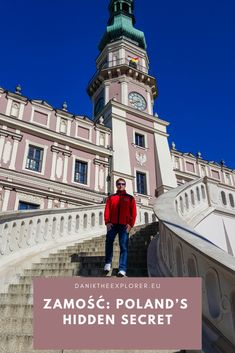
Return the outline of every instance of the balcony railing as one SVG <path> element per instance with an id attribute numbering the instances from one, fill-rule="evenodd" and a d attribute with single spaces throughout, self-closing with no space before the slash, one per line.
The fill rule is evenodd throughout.
<path id="1" fill-rule="evenodd" d="M 132 69 L 139 71 L 143 73 L 148 74 L 149 70 L 149 67 L 147 66 L 140 65 L 138 62 L 136 63 L 127 58 L 123 58 L 114 60 L 110 61 L 107 61 L 102 64 L 92 77 L 88 85 L 89 86 L 90 84 L 98 74 L 102 70 L 110 68 L 124 66 L 122 65 L 128 66 Z"/>

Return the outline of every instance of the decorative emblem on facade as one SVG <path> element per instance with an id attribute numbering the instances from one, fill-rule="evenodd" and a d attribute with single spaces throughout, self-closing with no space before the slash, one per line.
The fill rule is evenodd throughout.
<path id="1" fill-rule="evenodd" d="M 138 163 L 138 165 L 143 166 L 147 161 L 147 156 L 144 154 L 136 152 L 136 159 Z"/>

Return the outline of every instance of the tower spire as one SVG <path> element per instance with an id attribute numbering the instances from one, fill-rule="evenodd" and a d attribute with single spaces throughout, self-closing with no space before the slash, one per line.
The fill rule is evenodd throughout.
<path id="1" fill-rule="evenodd" d="M 101 52 L 107 44 L 120 38 L 124 37 L 128 40 L 134 41 L 139 47 L 146 50 L 147 47 L 144 32 L 140 31 L 134 27 L 135 23 L 134 8 L 134 0 L 111 0 L 109 6 L 110 17 L 108 23 L 106 31 L 98 46 Z"/>

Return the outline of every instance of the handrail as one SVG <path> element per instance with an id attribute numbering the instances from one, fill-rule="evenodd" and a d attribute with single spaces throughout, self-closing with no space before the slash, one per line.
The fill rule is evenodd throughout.
<path id="1" fill-rule="evenodd" d="M 212 182 L 207 178 L 195 180 L 177 188 L 169 191 L 158 198 L 154 207 L 155 213 L 159 221 L 159 236 L 156 244 L 157 250 L 157 264 L 155 263 L 159 274 L 163 276 L 186 277 L 202 277 L 203 281 L 203 305 L 202 309 L 203 313 L 204 323 L 207 330 L 213 331 L 213 345 L 219 350 L 221 342 L 223 342 L 234 348 L 235 342 L 235 258 L 225 252 L 209 242 L 205 239 L 191 226 L 189 221 L 198 213 L 210 210 L 210 212 L 221 206 L 219 195 L 221 191 L 221 187 Z M 150 276 L 156 260 L 153 255 L 152 261 L 148 257 Z M 190 201 L 191 190 L 195 193 L 194 205 Z"/>

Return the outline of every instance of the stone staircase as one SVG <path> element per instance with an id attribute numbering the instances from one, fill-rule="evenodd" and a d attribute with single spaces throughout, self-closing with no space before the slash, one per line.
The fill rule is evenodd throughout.
<path id="1" fill-rule="evenodd" d="M 51 253 L 47 258 L 41 258 L 40 263 L 33 263 L 31 268 L 26 269 L 19 276 L 17 283 L 9 284 L 7 293 L 0 293 L 0 353 L 82 353 L 92 353 L 88 350 L 45 350 L 41 351 L 33 349 L 33 299 L 32 278 L 38 276 L 42 277 L 63 276 L 90 276 L 97 277 L 104 276 L 103 272 L 105 241 L 105 235 L 72 245 L 55 253 Z M 147 258 L 147 249 L 152 237 L 157 233 L 157 223 L 153 223 L 146 226 L 139 226 L 132 229 L 129 242 L 129 262 L 127 275 L 131 277 L 148 277 L 146 256 Z M 119 252 L 118 237 L 117 235 L 114 245 L 114 254 L 112 268 L 109 275 L 116 276 L 118 269 Z M 167 351 L 146 351 L 144 352 L 169 353 L 174 353 Z M 105 353 L 120 353 L 126 351 L 118 351 L 110 350 Z M 141 352 L 136 350 L 127 352 Z"/>

